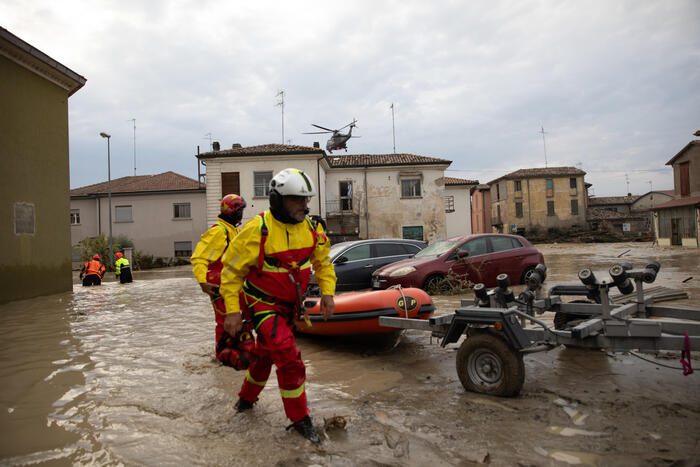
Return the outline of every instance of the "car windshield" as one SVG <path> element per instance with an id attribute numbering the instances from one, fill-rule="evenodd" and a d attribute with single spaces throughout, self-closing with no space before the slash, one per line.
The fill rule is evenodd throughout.
<path id="1" fill-rule="evenodd" d="M 339 252 L 347 247 L 347 243 L 343 242 L 341 243 L 331 245 L 330 251 L 329 254 L 331 260 L 335 259 L 335 258 L 339 253 Z"/>
<path id="2" fill-rule="evenodd" d="M 415 258 L 426 257 L 437 257 L 442 255 L 448 251 L 461 242 L 464 239 L 458 238 L 454 239 L 449 239 L 440 241 L 433 243 L 417 253 L 416 252 Z"/>

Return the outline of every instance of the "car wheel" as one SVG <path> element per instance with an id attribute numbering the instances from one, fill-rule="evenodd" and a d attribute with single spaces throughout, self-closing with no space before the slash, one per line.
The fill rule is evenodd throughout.
<path id="1" fill-rule="evenodd" d="M 430 275 L 425 281 L 422 288 L 429 294 L 438 294 L 446 291 L 448 287 L 446 283 L 445 277 L 440 275 Z"/>
<path id="2" fill-rule="evenodd" d="M 535 266 L 530 266 L 526 268 L 521 277 L 520 284 L 527 284 L 529 278 L 535 270 Z"/>

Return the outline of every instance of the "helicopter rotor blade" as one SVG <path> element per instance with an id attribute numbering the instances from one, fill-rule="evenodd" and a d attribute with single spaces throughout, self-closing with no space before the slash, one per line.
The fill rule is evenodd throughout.
<path id="1" fill-rule="evenodd" d="M 301 134 L 322 134 L 333 133 L 333 131 L 323 131 L 319 132 L 304 132 Z"/>
<path id="2" fill-rule="evenodd" d="M 313 126 L 317 128 L 319 128 L 325 130 L 329 132 L 335 132 L 339 130 L 334 130 L 323 127 L 319 125 L 314 124 L 310 124 Z"/>

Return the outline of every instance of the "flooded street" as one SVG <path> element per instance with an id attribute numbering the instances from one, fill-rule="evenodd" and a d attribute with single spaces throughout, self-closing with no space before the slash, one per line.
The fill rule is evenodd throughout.
<path id="1" fill-rule="evenodd" d="M 456 344 L 442 349 L 427 332 L 408 331 L 395 349 L 391 342 L 301 337 L 298 341 L 307 367 L 307 389 L 313 420 L 326 439 L 318 449 L 287 430 L 274 373 L 254 410 L 237 415 L 233 407 L 244 373 L 220 366 L 213 358 L 213 311 L 187 268 L 137 273 L 133 284 L 104 283 L 100 288 L 75 285 L 73 292 L 0 305 L 0 324 L 4 335 L 0 349 L 0 427 L 0 465 L 289 465 L 377 466 L 390 465 L 576 465 L 633 466 L 698 465 L 700 459 L 700 349 L 693 349 L 693 376 L 624 354 L 564 348 L 525 356 L 526 378 L 521 396 L 509 400 L 464 392 L 455 370 Z M 561 283 L 576 283 L 576 271 L 591 266 L 600 279 L 612 264 L 625 259 L 640 267 L 653 258 L 663 265 L 655 284 L 686 290 L 692 299 L 680 303 L 700 307 L 700 251 L 651 248 L 647 243 L 593 245 L 540 245 L 550 272 L 545 288 Z M 462 296 L 433 297 L 440 313 L 453 312 Z M 324 420 L 340 415 L 348 421 L 345 429 L 324 426 Z M 679 368 L 678 358 L 646 356 L 657 363 Z"/>

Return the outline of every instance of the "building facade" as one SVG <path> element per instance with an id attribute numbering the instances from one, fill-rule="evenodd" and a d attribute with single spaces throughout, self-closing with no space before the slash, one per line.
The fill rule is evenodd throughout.
<path id="1" fill-rule="evenodd" d="M 674 178 L 674 200 L 653 207 L 656 237 L 658 244 L 662 246 L 679 246 L 695 248 L 700 247 L 700 140 L 692 140 L 671 159 L 665 164 L 673 166 Z M 700 136 L 700 132 L 696 132 L 695 136 Z"/>
<path id="2" fill-rule="evenodd" d="M 585 172 L 573 167 L 553 167 L 549 168 L 520 169 L 489 182 L 491 203 L 491 225 L 496 232 L 522 234 L 532 229 L 566 228 L 585 225 L 587 202 L 586 189 L 584 180 Z"/>
<path id="3" fill-rule="evenodd" d="M 65 291 L 72 289 L 69 214 L 69 157 L 68 98 L 85 85 L 86 79 L 4 29 L 0 28 L 0 101 L 2 108 L 0 115 L 0 153 L 0 169 L 6 176 L 2 186 L 0 209 L 0 242 L 5 248 L 0 260 L 0 302 L 4 302 Z"/>
<path id="4" fill-rule="evenodd" d="M 160 174 L 126 177 L 74 189 L 70 193 L 71 242 L 74 246 L 83 239 L 102 235 L 109 236 L 110 209 L 109 192 L 111 190 L 111 205 L 112 237 L 125 236 L 134 242 L 135 251 L 163 258 L 189 258 L 202 233 L 208 226 L 206 216 L 206 188 L 197 181 L 171 171 Z"/>

